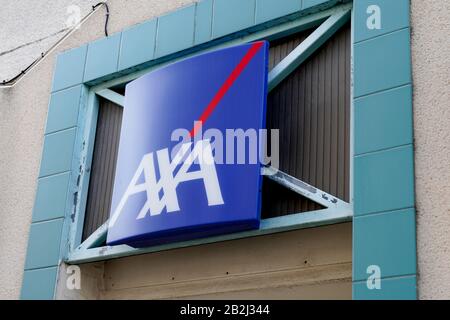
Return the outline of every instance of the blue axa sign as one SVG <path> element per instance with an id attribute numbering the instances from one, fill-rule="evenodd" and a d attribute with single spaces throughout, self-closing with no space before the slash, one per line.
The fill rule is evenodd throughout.
<path id="1" fill-rule="evenodd" d="M 228 129 L 259 130 L 265 128 L 267 85 L 268 43 L 261 41 L 205 53 L 164 67 L 149 73 L 126 85 L 125 102 L 107 240 L 108 245 L 127 244 L 134 247 L 142 247 L 258 228 L 260 221 L 261 189 L 261 163 L 219 163 L 215 160 L 214 139 L 205 137 L 202 132 L 211 128 L 224 134 Z M 186 132 L 174 141 L 173 134 L 181 129 Z"/>

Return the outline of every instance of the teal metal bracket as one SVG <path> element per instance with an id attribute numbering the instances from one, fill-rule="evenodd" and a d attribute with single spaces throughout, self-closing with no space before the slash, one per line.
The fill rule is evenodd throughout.
<path id="1" fill-rule="evenodd" d="M 269 73 L 269 85 L 268 90 L 271 91 L 305 61 L 347 22 L 350 20 L 351 10 L 343 10 L 331 16 L 287 56 Z"/>
<path id="2" fill-rule="evenodd" d="M 352 211 L 337 211 L 332 208 L 314 211 L 267 219 L 262 220 L 259 230 L 237 233 L 182 242 L 140 249 L 134 248 L 124 245 L 95 247 L 94 243 L 98 243 L 102 239 L 106 239 L 106 232 L 108 221 L 103 225 L 91 237 L 86 240 L 92 247 L 88 249 L 89 245 L 84 245 L 69 254 L 67 262 L 71 264 L 85 263 L 111 259 L 142 254 L 180 248 L 245 238 L 265 235 L 288 231 L 327 225 L 351 221 L 352 217 Z"/>
<path id="3" fill-rule="evenodd" d="M 312 201 L 321 205 L 326 208 L 335 210 L 336 211 L 346 211 L 344 212 L 352 211 L 352 205 L 326 192 L 304 182 L 286 173 L 272 167 L 264 167 L 263 170 L 263 175 L 267 177 L 273 181 L 290 190 L 302 196 L 307 198 Z"/>
<path id="4" fill-rule="evenodd" d="M 109 89 L 104 89 L 97 92 L 96 93 L 97 95 L 106 99 L 118 105 L 123 107 L 124 105 L 124 96 Z"/>

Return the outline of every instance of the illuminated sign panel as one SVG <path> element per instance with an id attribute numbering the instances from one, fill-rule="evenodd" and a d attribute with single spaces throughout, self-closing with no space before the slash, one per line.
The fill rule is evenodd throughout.
<path id="1" fill-rule="evenodd" d="M 141 247 L 257 228 L 260 220 L 261 186 L 261 164 L 251 160 L 252 156 L 248 154 L 242 160 L 238 149 L 240 145 L 229 133 L 258 132 L 265 127 L 267 83 L 268 43 L 261 41 L 210 52 L 169 65 L 145 75 L 126 86 L 125 103 L 107 239 L 107 245 L 126 244 L 136 247 Z M 220 152 L 224 156 L 218 160 Z"/>

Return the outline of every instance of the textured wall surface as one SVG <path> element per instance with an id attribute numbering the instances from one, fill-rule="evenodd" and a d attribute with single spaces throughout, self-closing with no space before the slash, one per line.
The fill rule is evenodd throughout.
<path id="1" fill-rule="evenodd" d="M 19 298 L 22 281 L 24 262 L 35 195 L 36 184 L 42 151 L 43 135 L 44 131 L 55 61 L 55 54 L 97 39 L 104 37 L 104 25 L 105 19 L 104 10 L 99 10 L 78 30 L 12 88 L 0 89 L 0 157 L 0 290 L 0 299 L 15 299 Z M 193 2 L 193 0 L 172 0 L 168 1 L 154 0 L 110 0 L 110 33 L 116 32 L 134 24 L 147 20 Z M 8 5 L 3 5 L 8 1 L 1 1 L 2 8 L 1 13 L 20 18 L 23 13 L 16 14 L 15 9 Z M 42 19 L 48 24 L 48 18 L 41 17 L 34 22 L 39 26 Z M 54 3 L 54 1 L 40 1 L 43 7 L 45 3 Z"/>
<path id="2" fill-rule="evenodd" d="M 75 15 L 74 6 L 79 8 L 81 19 L 92 10 L 92 6 L 100 2 L 100 0 L 60 0 L 56 1 L 46 0 L 31 1 L 27 0 L 18 0 L 14 1 L 0 0 L 0 20 L 2 24 L 0 35 L 0 81 L 8 80 L 15 76 L 65 35 L 69 28 L 70 22 Z M 109 0 L 110 5 L 113 12 L 110 18 L 110 29 L 111 33 L 131 24 L 137 23 L 188 3 L 194 2 L 194 0 L 180 0 L 160 1 L 156 0 L 144 1 L 129 0 L 115 1 Z"/>
<path id="3" fill-rule="evenodd" d="M 414 95 L 415 157 L 417 213 L 418 260 L 419 274 L 418 288 L 419 298 L 424 299 L 450 299 L 450 238 L 449 234 L 450 226 L 450 72 L 450 2 L 446 0 L 412 0 L 412 52 Z"/>
<path id="4" fill-rule="evenodd" d="M 70 23 L 77 13 L 74 9 L 78 11 L 81 18 L 93 9 L 90 7 L 100 1 L 96 0 L 62 0 L 56 1 L 40 0 L 36 1 L 22 0 L 11 1 L 5 0 L 0 0 L 0 20 L 2 23 L 2 28 L 0 34 L 0 80 L 9 79 L 17 74 L 31 63 L 61 38 L 68 30 Z"/>
<path id="5" fill-rule="evenodd" d="M 351 271 L 352 249 L 351 222 L 323 227 L 299 230 L 260 237 L 255 237 L 154 253 L 106 261 L 104 265 L 104 287 L 100 292 L 101 299 L 155 299 L 176 298 L 253 299 L 257 298 L 270 299 L 351 299 Z"/>

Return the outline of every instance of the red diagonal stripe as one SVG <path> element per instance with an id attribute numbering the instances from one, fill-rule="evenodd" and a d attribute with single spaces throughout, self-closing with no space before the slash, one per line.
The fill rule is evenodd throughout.
<path id="1" fill-rule="evenodd" d="M 222 85 L 208 105 L 203 112 L 196 124 L 190 132 L 190 137 L 194 137 L 197 133 L 200 127 L 208 118 L 217 106 L 221 100 L 249 63 L 263 45 L 262 41 L 258 42 L 255 42 L 249 49 L 245 55 L 229 76 Z"/>

